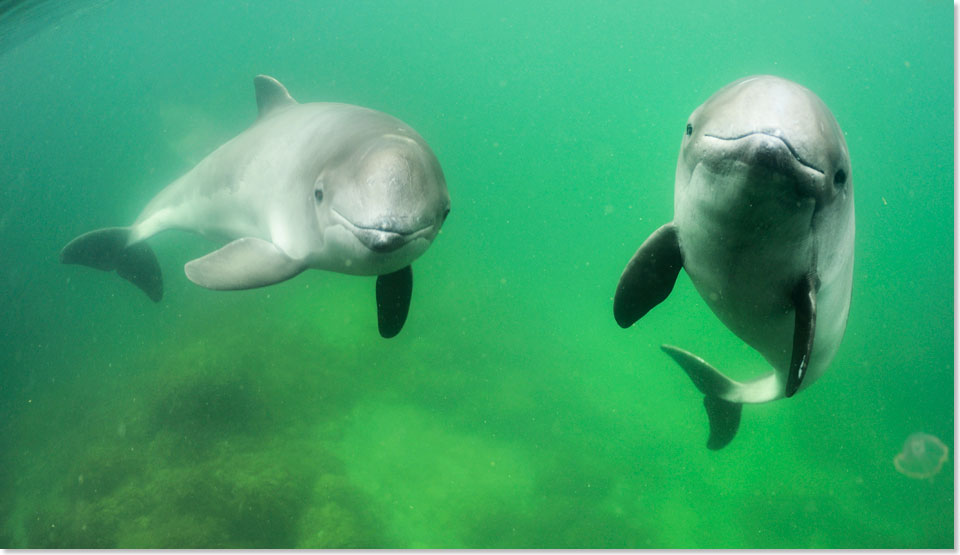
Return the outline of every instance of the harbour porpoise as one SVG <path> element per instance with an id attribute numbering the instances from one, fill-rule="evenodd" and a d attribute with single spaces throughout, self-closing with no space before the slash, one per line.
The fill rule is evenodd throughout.
<path id="1" fill-rule="evenodd" d="M 210 154 L 186 174 L 156 194 L 131 226 L 99 229 L 77 237 L 61 250 L 60 262 L 114 271 L 144 291 L 153 301 L 161 300 L 163 289 L 161 271 L 155 255 L 145 240 L 169 228 L 193 232 L 226 243 L 221 248 L 185 264 L 185 274 L 196 284 L 215 290 L 237 290 L 266 286 L 292 278 L 308 268 L 351 274 L 377 276 L 376 293 L 379 332 L 384 338 L 398 334 L 406 319 L 412 292 L 411 263 L 425 252 L 439 231 L 450 209 L 450 199 L 439 161 L 422 137 L 405 123 L 389 115 L 368 108 L 338 103 L 297 103 L 278 80 L 260 74 L 254 81 L 259 116 L 254 124 Z"/>
<path id="2" fill-rule="evenodd" d="M 739 427 L 742 404 L 767 402 L 791 396 L 813 384 L 830 365 L 844 334 L 850 304 L 854 250 L 854 190 L 849 156 L 843 133 L 829 109 L 812 91 L 791 81 L 770 75 L 743 78 L 722 88 L 691 114 L 685 126 L 676 173 L 673 220 L 653 232 L 627 264 L 614 295 L 614 316 L 620 327 L 628 328 L 668 296 L 682 267 L 699 293 L 722 322 L 768 361 L 774 371 L 743 383 L 732 380 L 699 357 L 675 346 L 661 346 L 686 372 L 703 395 L 710 424 L 709 449 L 719 449 L 731 442 Z"/>

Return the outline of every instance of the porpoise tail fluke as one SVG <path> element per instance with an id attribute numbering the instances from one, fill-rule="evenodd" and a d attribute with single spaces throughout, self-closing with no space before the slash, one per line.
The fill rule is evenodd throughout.
<path id="1" fill-rule="evenodd" d="M 79 264 L 105 271 L 115 271 L 122 277 L 137 286 L 154 302 L 159 302 L 162 298 L 163 290 L 162 273 L 157 259 L 152 249 L 144 242 L 129 243 L 131 227 L 113 227 L 95 230 L 76 237 L 60 251 L 60 262 L 68 264 Z"/>
<path id="2" fill-rule="evenodd" d="M 763 403 L 777 398 L 779 389 L 777 377 L 773 371 L 758 378 L 745 383 L 738 382 L 728 377 L 701 358 L 680 348 L 664 344 L 660 348 L 682 367 L 694 384 L 705 396 L 704 405 L 709 419 L 710 433 L 706 447 L 712 450 L 719 450 L 732 441 L 738 431 L 743 403 Z"/>

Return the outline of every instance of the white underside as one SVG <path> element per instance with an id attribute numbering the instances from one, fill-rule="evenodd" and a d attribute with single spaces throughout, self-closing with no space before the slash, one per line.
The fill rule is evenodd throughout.
<path id="1" fill-rule="evenodd" d="M 817 296 L 816 334 L 811 362 L 801 389 L 814 383 L 831 361 L 842 338 L 848 311 L 852 272 L 853 225 L 843 226 L 841 237 L 819 237 L 811 225 L 814 205 L 786 204 L 783 196 L 762 194 L 746 198 L 743 190 L 764 190 L 765 184 L 747 184 L 743 172 L 715 173 L 702 163 L 692 170 L 689 185 L 676 187 L 675 220 L 685 269 L 699 293 L 726 326 L 765 357 L 774 369 L 773 375 L 746 382 L 724 398 L 734 402 L 758 403 L 783 398 L 787 372 L 791 363 L 795 315 L 790 299 L 791 291 L 806 272 L 815 270 L 822 282 Z M 816 266 L 810 266 L 815 248 L 818 252 Z"/>

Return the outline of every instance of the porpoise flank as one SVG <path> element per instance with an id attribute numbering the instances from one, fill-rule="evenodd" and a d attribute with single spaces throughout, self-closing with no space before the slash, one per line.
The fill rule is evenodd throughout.
<path id="1" fill-rule="evenodd" d="M 697 356 L 667 344 L 661 348 L 683 368 L 703 395 L 710 424 L 709 449 L 720 449 L 731 441 L 738 430 L 743 403 L 761 403 L 791 396 L 815 382 L 829 366 L 843 338 L 850 304 L 854 250 L 854 192 L 849 156 L 843 133 L 827 106 L 811 90 L 773 75 L 743 78 L 719 90 L 692 113 L 686 125 L 677 166 L 673 221 L 657 229 L 641 246 L 623 271 L 614 298 L 614 316 L 621 327 L 629 327 L 669 295 L 681 268 L 685 269 L 696 289 L 721 321 L 767 360 L 774 371 L 745 383 L 734 382 Z"/>
<path id="2" fill-rule="evenodd" d="M 334 103 L 297 103 L 277 80 L 260 74 L 254 80 L 259 116 L 253 125 L 217 149 L 186 174 L 155 195 L 131 226 L 99 229 L 77 237 L 61 250 L 60 261 L 116 272 L 143 290 L 154 301 L 161 300 L 163 288 L 158 260 L 145 240 L 168 228 L 189 231 L 226 243 L 223 247 L 186 264 L 184 273 L 196 284 L 215 290 L 237 290 L 266 286 L 290 279 L 308 268 L 358 275 L 375 275 L 379 331 L 384 338 L 398 334 L 406 319 L 412 292 L 411 263 L 427 249 L 439 231 L 450 209 L 450 199 L 439 162 L 425 141 L 410 126 L 386 114 L 358 106 Z"/>

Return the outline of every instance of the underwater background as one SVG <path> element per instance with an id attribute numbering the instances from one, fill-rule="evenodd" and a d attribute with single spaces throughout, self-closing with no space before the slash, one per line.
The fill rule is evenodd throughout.
<path id="1" fill-rule="evenodd" d="M 0 346 L 0 547 L 403 547 L 949 548 L 954 546 L 954 218 L 953 5 L 945 1 L 546 1 L 145 1 L 0 3 Z M 811 88 L 830 107 L 847 136 L 856 196 L 857 225 L 853 299 L 845 340 L 826 375 L 792 399 L 745 407 L 737 439 L 720 452 L 705 449 L 708 427 L 700 392 L 658 345 L 678 344 L 740 379 L 768 371 L 764 360 L 717 321 L 683 272 L 671 297 L 634 327 L 622 331 L 612 317 L 612 297 L 623 267 L 646 236 L 672 218 L 675 163 L 688 114 L 720 87 L 742 76 L 776 74 Z M 312 271 L 275 286 L 240 292 L 210 292 L 186 280 L 182 265 L 218 246 L 195 235 L 172 231 L 150 239 L 165 274 L 166 294 L 158 305 L 116 275 L 58 263 L 58 251 L 73 237 L 96 228 L 129 224 L 153 195 L 255 119 L 253 76 L 274 75 L 300 101 L 342 101 L 385 111 L 407 122 L 429 142 L 443 166 L 452 199 L 451 215 L 431 248 L 415 264 L 411 314 L 398 337 L 385 341 L 377 333 L 373 278 Z M 912 432 L 933 433 L 952 450 L 944 471 L 925 481 L 897 473 L 892 461 Z"/>

